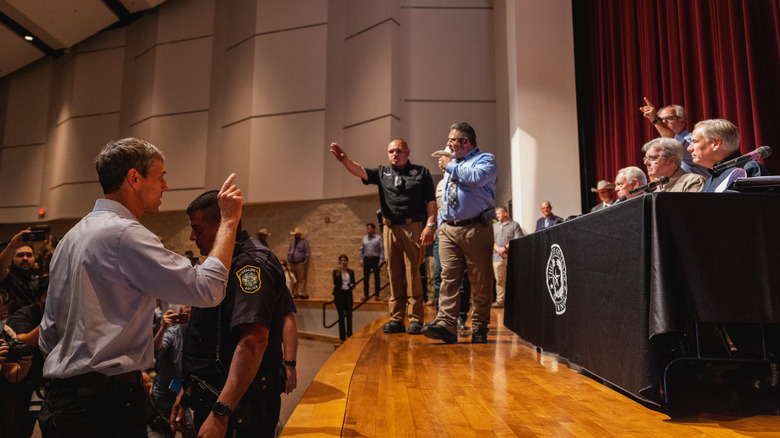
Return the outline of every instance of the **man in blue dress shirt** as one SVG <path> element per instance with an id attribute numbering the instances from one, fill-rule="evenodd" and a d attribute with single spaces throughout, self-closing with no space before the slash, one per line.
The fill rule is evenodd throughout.
<path id="1" fill-rule="evenodd" d="M 646 118 L 652 122 L 654 127 L 663 138 L 672 138 L 680 142 L 683 146 L 684 153 L 681 165 L 682 169 L 686 172 L 698 174 L 709 178 L 709 174 L 706 168 L 694 162 L 691 153 L 686 149 L 691 142 L 692 133 L 688 131 L 687 111 L 681 105 L 669 105 L 662 108 L 656 112 L 655 106 L 645 97 L 645 106 L 640 108 Z"/>
<path id="2" fill-rule="evenodd" d="M 486 343 L 492 298 L 492 253 L 494 240 L 492 221 L 495 217 L 494 201 L 497 171 L 494 155 L 479 150 L 474 129 L 468 123 L 462 122 L 451 125 L 447 145 L 452 152 L 445 169 L 442 202 L 438 217 L 439 256 L 442 268 L 439 308 L 435 324 L 426 326 L 422 331 L 425 336 L 449 343 L 457 342 L 457 318 L 459 314 L 460 287 L 465 268 L 468 268 L 468 277 L 472 285 L 472 343 Z"/>
<path id="3" fill-rule="evenodd" d="M 727 169 L 716 171 L 714 169 L 716 165 L 740 157 L 739 147 L 740 143 L 739 131 L 733 123 L 723 119 L 712 119 L 698 122 L 695 126 L 691 144 L 687 147 L 695 162 L 707 168 L 710 173 L 710 178 L 704 183 L 701 192 L 724 192 L 737 177 L 769 176 L 769 172 L 764 165 L 756 161 L 750 161 L 742 165 Z"/>

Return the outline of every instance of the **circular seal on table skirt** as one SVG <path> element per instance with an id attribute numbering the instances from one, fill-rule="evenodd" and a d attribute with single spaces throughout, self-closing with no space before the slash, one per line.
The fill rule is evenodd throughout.
<path id="1" fill-rule="evenodd" d="M 546 280 L 548 291 L 555 307 L 555 311 L 558 316 L 565 312 L 568 292 L 567 277 L 565 259 L 561 247 L 557 244 L 552 244 L 546 268 Z"/>

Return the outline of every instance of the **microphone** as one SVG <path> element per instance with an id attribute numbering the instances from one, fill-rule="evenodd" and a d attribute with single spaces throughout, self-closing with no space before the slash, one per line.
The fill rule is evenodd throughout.
<path id="1" fill-rule="evenodd" d="M 651 192 L 655 190 L 657 186 L 665 184 L 669 182 L 669 177 L 665 176 L 662 176 L 644 185 L 642 185 L 630 191 L 629 190 L 629 195 L 632 195 L 643 192 Z"/>
<path id="2" fill-rule="evenodd" d="M 771 155 L 772 151 L 770 147 L 765 145 L 758 148 L 756 150 L 749 153 L 733 159 L 726 162 L 720 163 L 714 166 L 713 170 L 715 174 L 734 167 L 741 167 L 748 162 L 766 158 Z"/>

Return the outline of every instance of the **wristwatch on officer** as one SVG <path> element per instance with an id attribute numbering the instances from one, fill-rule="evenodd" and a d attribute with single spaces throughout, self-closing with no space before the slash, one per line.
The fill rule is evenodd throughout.
<path id="1" fill-rule="evenodd" d="M 295 368 L 297 363 L 295 360 L 286 360 L 285 359 L 284 364 L 289 367 Z"/>
<path id="2" fill-rule="evenodd" d="M 228 416 L 232 414 L 232 411 L 225 403 L 218 401 L 213 405 L 212 410 L 216 416 Z"/>
<path id="3" fill-rule="evenodd" d="M 425 224 L 427 225 L 426 226 L 431 228 L 434 229 L 436 228 L 436 223 L 430 222 Z"/>

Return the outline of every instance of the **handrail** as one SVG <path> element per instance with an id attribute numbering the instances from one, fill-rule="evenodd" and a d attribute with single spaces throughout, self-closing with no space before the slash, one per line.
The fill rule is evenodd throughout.
<path id="1" fill-rule="evenodd" d="M 323 317 L 322 319 L 324 328 L 328 329 L 334 326 L 338 323 L 338 319 L 330 324 L 326 324 L 326 312 L 327 306 L 335 303 L 335 297 L 332 301 L 324 302 L 322 305 L 322 313 Z M 352 309 L 353 311 L 358 309 L 365 303 L 372 298 L 377 296 L 383 290 L 389 286 L 389 282 L 381 286 L 379 290 L 375 291 L 373 294 L 369 295 L 365 301 L 362 301 L 356 306 Z M 351 293 L 356 286 L 365 280 L 365 277 L 363 277 L 355 282 L 355 283 L 350 290 Z M 386 264 L 386 262 L 383 262 L 376 267 L 378 268 Z"/>

